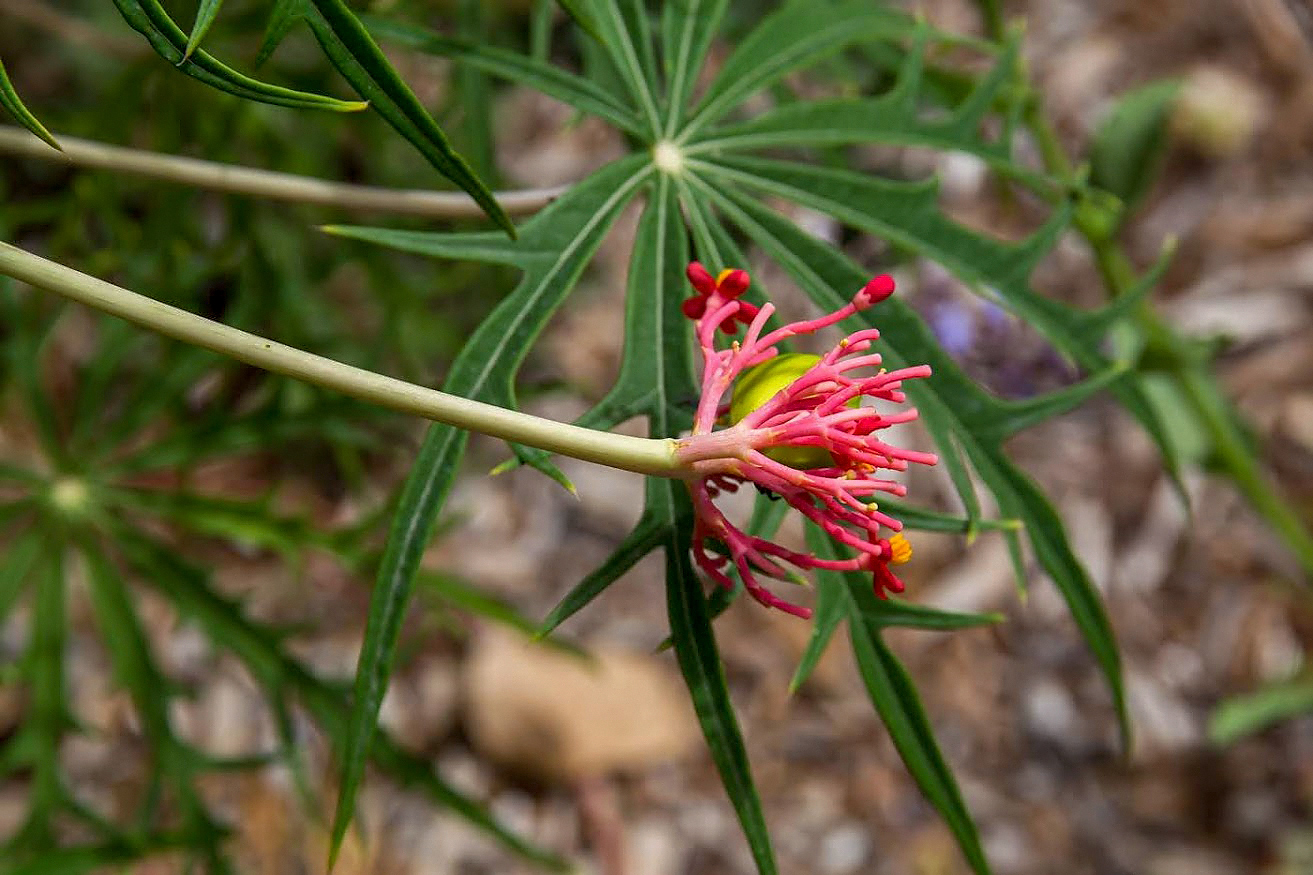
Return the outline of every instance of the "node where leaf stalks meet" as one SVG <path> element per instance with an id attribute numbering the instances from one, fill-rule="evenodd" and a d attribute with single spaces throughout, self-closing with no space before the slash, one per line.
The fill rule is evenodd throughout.
<path id="1" fill-rule="evenodd" d="M 59 511 L 66 516 L 78 516 L 84 513 L 90 505 L 90 490 L 82 479 L 70 476 L 66 476 L 58 479 L 51 484 L 48 495 L 50 503 Z"/>
<path id="2" fill-rule="evenodd" d="M 684 169 L 685 161 L 683 150 L 679 146 L 672 142 L 665 140 L 654 145 L 652 151 L 653 164 L 662 172 L 672 177 L 681 175 Z"/>

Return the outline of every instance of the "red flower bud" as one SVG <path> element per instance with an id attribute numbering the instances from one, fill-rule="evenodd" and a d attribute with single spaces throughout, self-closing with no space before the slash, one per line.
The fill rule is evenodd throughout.
<path id="1" fill-rule="evenodd" d="M 873 277 L 853 299 L 853 304 L 859 311 L 864 310 L 875 304 L 888 298 L 895 291 L 895 282 L 891 276 L 886 274 Z"/>
<path id="2" fill-rule="evenodd" d="M 716 290 L 716 280 L 701 263 L 694 261 L 689 264 L 686 271 L 686 275 L 690 283 L 700 295 L 709 296 Z"/>
<path id="3" fill-rule="evenodd" d="M 717 285 L 717 290 L 727 299 L 737 298 L 746 291 L 750 283 L 749 273 L 741 269 L 734 269 L 723 274 Z"/>

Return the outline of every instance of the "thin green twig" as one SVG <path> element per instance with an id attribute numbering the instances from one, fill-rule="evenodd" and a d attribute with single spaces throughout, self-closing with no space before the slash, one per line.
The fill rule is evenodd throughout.
<path id="1" fill-rule="evenodd" d="M 355 211 L 368 211 L 435 218 L 476 218 L 485 215 L 480 206 L 464 192 L 395 189 L 341 183 L 302 176 L 121 147 L 73 137 L 58 136 L 63 152 L 55 151 L 36 137 L 17 127 L 0 126 L 0 152 L 89 168 L 111 170 L 194 187 L 262 198 Z M 565 186 L 493 193 L 509 215 L 522 216 L 538 212 L 562 194 Z"/>

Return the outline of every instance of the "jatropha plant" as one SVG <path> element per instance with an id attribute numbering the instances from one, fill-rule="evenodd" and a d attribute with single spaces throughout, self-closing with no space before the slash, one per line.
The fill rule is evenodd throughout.
<path id="1" fill-rule="evenodd" d="M 676 456 L 697 477 L 690 482 L 696 519 L 692 535 L 695 563 L 711 580 L 732 591 L 736 583 L 725 573 L 728 564 L 736 571 L 748 594 L 763 604 L 807 619 L 812 611 L 779 598 L 757 580 L 758 573 L 781 580 L 793 579 L 781 562 L 800 568 L 871 572 L 876 594 L 901 593 L 905 587 L 888 566 L 905 562 L 912 556 L 901 522 L 880 509 L 876 495 L 906 495 L 905 486 L 878 475 L 880 470 L 904 471 L 909 462 L 935 465 L 935 455 L 894 447 L 878 439 L 877 431 L 915 419 L 915 409 L 888 415 L 858 404 L 864 399 L 903 403 L 902 380 L 931 376 L 928 366 L 915 366 L 890 372 L 880 367 L 881 355 L 868 352 L 880 333 L 874 327 L 853 332 L 822 357 L 780 353 L 777 344 L 835 324 L 884 300 L 895 290 L 893 278 L 882 274 L 864 285 L 847 305 L 823 317 L 764 330 L 775 309 L 770 302 L 759 308 L 741 299 L 750 281 L 745 270 L 728 268 L 714 279 L 701 263 L 691 263 L 687 273 L 698 294 L 684 303 L 684 312 L 697 320 L 696 337 L 703 356 L 702 388 L 691 436 L 679 441 Z M 782 498 L 839 544 L 857 551 L 852 559 L 830 559 L 793 550 L 736 528 L 716 506 L 714 499 L 720 491 L 734 492 L 747 481 L 771 498 Z M 717 331 L 732 335 L 741 321 L 746 333 L 724 350 L 716 350 Z M 708 549 L 707 540 L 719 542 L 730 556 Z M 730 427 L 715 430 L 716 422 L 730 416 Z M 874 375 L 861 376 L 854 373 L 879 368 Z M 732 403 L 723 402 L 732 389 Z"/>
<path id="2" fill-rule="evenodd" d="M 844 622 L 862 679 L 911 775 L 952 831 L 974 872 L 989 871 L 976 829 L 906 671 L 882 638 L 888 626 L 952 629 L 996 620 L 920 607 L 894 571 L 912 555 L 905 529 L 1002 533 L 1021 577 L 1027 548 L 1062 595 L 1105 678 L 1124 738 L 1130 740 L 1119 655 L 1102 602 L 1047 497 L 1004 451 L 1006 438 L 1107 391 L 1153 438 L 1174 476 L 1183 464 L 1144 383 L 1150 371 L 1178 384 L 1228 474 L 1312 568 L 1313 546 L 1299 521 L 1267 486 L 1197 348 L 1166 328 L 1143 302 L 1166 261 L 1138 276 L 1113 240 L 1138 194 L 1112 176 L 1079 172 L 1057 142 L 1019 62 L 1018 36 L 1003 31 L 994 2 L 983 3 L 988 39 L 947 35 L 882 3 L 865 0 L 787 0 L 741 33 L 725 32 L 729 0 L 681 0 L 650 7 L 641 0 L 574 0 L 560 4 L 575 22 L 567 43 L 552 45 L 551 6 L 539 2 L 529 54 L 388 20 L 358 17 L 340 0 L 277 0 L 259 57 L 268 58 L 291 27 L 302 21 L 364 101 L 502 227 L 484 232 L 331 225 L 330 233 L 432 258 L 505 264 L 521 275 L 456 356 L 442 391 L 404 383 L 204 319 L 1 243 L 0 273 L 245 362 L 434 421 L 399 499 L 375 583 L 349 711 L 332 732 L 342 770 L 332 847 L 341 845 L 369 756 L 379 757 L 378 714 L 419 565 L 473 430 L 508 440 L 517 460 L 569 485 L 550 458 L 557 453 L 648 475 L 642 518 L 611 556 L 573 589 L 538 629 L 548 636 L 651 551 L 664 551 L 670 639 L 715 762 L 761 874 L 778 868 L 717 650 L 713 621 L 739 593 L 811 621 L 812 634 L 792 685 L 800 685 Z M 451 59 L 462 75 L 531 87 L 617 128 L 631 151 L 560 192 L 492 195 L 397 73 L 375 41 Z M 913 257 L 936 261 L 970 289 L 1023 319 L 1087 376 L 1063 390 L 1020 400 L 1000 399 L 969 378 L 882 273 L 793 223 L 779 202 L 823 213 L 847 231 L 885 241 L 880 271 Z M 538 336 L 577 284 L 608 231 L 635 200 L 644 203 L 630 256 L 623 359 L 613 388 L 574 424 L 552 422 L 516 411 L 516 375 Z M 468 202 L 345 186 L 328 192 L 304 180 L 111 150 L 50 134 L 21 103 L 0 69 L 0 98 L 18 120 L 78 161 L 251 195 L 439 216 L 470 213 Z M 970 230 L 940 210 L 935 182 L 883 176 L 849 148 L 870 144 L 959 152 L 976 157 L 1041 217 L 1038 230 L 1017 242 Z M 190 36 L 153 0 L 115 0 L 124 18 L 184 73 L 248 100 L 352 113 L 367 106 L 283 89 L 240 74 L 199 47 L 220 6 L 204 2 Z M 1069 229 L 1088 241 L 1110 300 L 1092 312 L 1075 309 L 1032 288 L 1033 269 Z M 749 252 L 778 266 L 824 315 L 780 325 L 765 290 L 745 273 Z M 959 516 L 906 503 L 894 471 L 942 465 L 961 499 Z M 1136 164 L 1150 138 L 1115 135 L 1100 138 L 1094 168 Z M 740 527 L 717 508 L 716 497 L 749 484 L 758 491 L 753 519 Z M 916 417 L 935 444 L 934 454 L 891 445 L 885 429 Z M 786 549 L 772 534 L 788 508 L 807 518 L 809 550 Z M 791 339 L 834 325 L 847 336 L 820 356 L 791 349 Z M 852 75 L 822 100 L 800 97 L 793 74 L 810 69 L 813 83 L 831 83 L 837 69 Z M 990 62 L 979 77 L 944 66 L 942 47 L 974 52 Z M 802 577 L 815 581 L 811 608 L 784 599 L 775 584 Z M 638 415 L 647 419 L 647 438 L 612 433 L 611 428 Z M 491 830 L 497 823 L 467 799 L 451 808 Z M 1023 134 L 1038 144 L 1041 161 L 1020 158 L 1014 145 Z M 991 491 L 1000 519 L 985 518 L 975 483 Z M 722 62 L 702 69 L 718 37 L 728 50 Z M 550 866 L 551 860 L 501 833 L 514 849 Z M 5 138 L 0 146 L 33 153 L 33 145 Z M 509 206 L 530 217 L 513 227 Z"/>

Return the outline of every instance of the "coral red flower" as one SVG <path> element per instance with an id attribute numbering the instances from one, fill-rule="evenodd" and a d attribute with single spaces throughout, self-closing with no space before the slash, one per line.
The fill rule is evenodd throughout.
<path id="1" fill-rule="evenodd" d="M 715 279 L 699 262 L 692 262 L 685 273 L 696 292 L 695 296 L 684 301 L 682 307 L 684 314 L 694 320 L 701 319 L 713 298 L 723 302 L 739 298 L 748 289 L 750 278 L 746 271 L 739 269 L 725 269 Z M 739 330 L 736 323 L 749 324 L 759 311 L 754 305 L 740 300 L 736 309 L 718 325 L 727 334 L 732 334 Z"/>
<path id="2" fill-rule="evenodd" d="M 934 465 L 938 459 L 932 454 L 892 447 L 877 436 L 881 429 L 916 418 L 914 408 L 886 414 L 859 404 L 865 398 L 903 404 L 902 380 L 930 376 L 928 365 L 890 371 L 880 368 L 881 356 L 867 351 L 880 332 L 868 328 L 849 335 L 821 357 L 792 355 L 785 378 L 788 382 L 744 410 L 723 400 L 732 387 L 753 381 L 754 369 L 777 357 L 779 342 L 830 326 L 887 298 L 894 290 L 894 279 L 884 274 L 869 281 L 844 308 L 817 319 L 792 323 L 763 334 L 774 307 L 768 303 L 759 310 L 738 299 L 750 281 L 745 271 L 728 269 L 715 279 L 696 261 L 687 272 L 698 295 L 684 303 L 685 313 L 695 320 L 704 363 L 702 392 L 691 437 L 680 440 L 678 455 L 697 475 L 690 483 L 696 515 L 693 549 L 695 563 L 716 583 L 732 589 L 728 568 L 734 566 L 749 593 L 763 604 L 806 618 L 811 612 L 774 595 L 758 578 L 796 579 L 786 565 L 799 569 L 863 570 L 871 573 L 876 594 L 903 592 L 903 584 L 889 567 L 910 559 L 911 547 L 900 533 L 903 524 L 879 509 L 876 494 L 904 495 L 905 486 L 880 475 L 881 470 L 902 471 L 911 463 Z M 713 501 L 720 491 L 734 491 L 745 481 L 780 497 L 857 556 L 847 559 L 826 560 L 747 534 L 729 522 Z M 744 338 L 723 349 L 715 348 L 716 328 L 733 333 L 737 322 L 748 325 Z M 734 420 L 726 428 L 715 429 L 732 411 Z"/>

